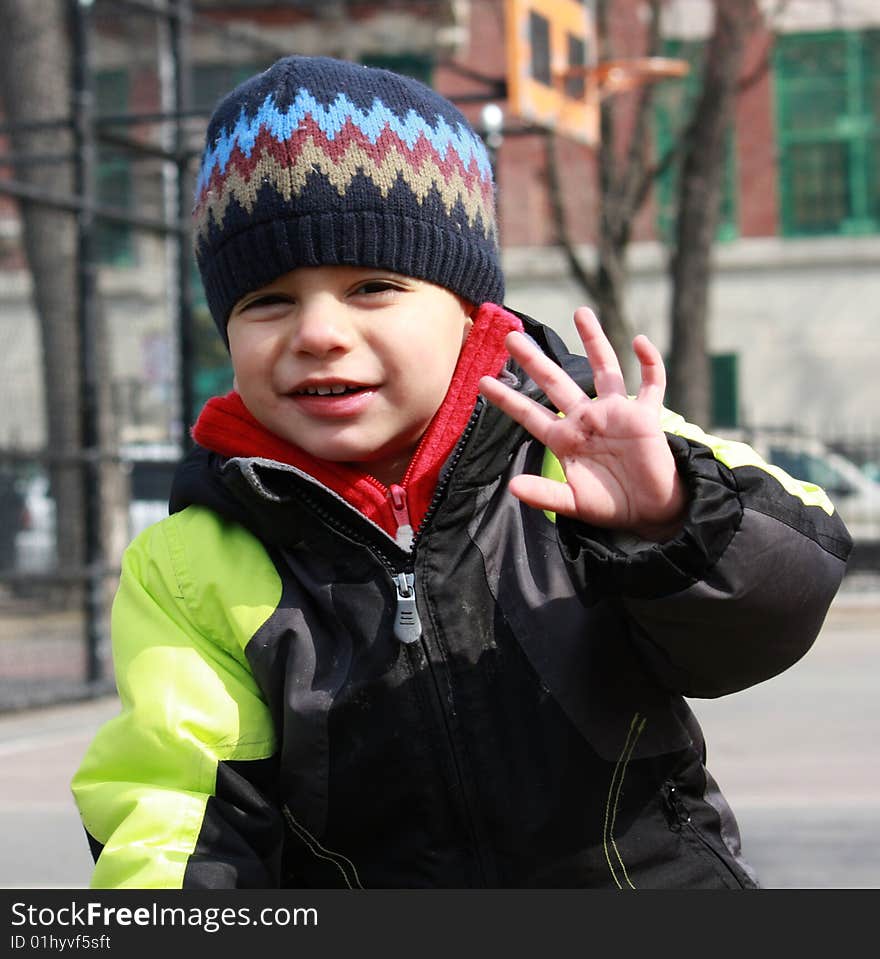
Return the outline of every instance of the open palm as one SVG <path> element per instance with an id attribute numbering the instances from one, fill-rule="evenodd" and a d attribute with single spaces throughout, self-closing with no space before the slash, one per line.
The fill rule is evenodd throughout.
<path id="1" fill-rule="evenodd" d="M 574 321 L 593 370 L 596 398 L 591 398 L 526 336 L 511 332 L 505 342 L 510 353 L 564 416 L 559 415 L 488 376 L 479 383 L 484 395 L 554 453 L 564 470 L 566 483 L 524 473 L 511 480 L 510 491 L 527 504 L 598 526 L 630 531 L 646 539 L 663 540 L 673 535 L 681 525 L 687 497 L 660 421 L 666 379 L 664 365 L 657 349 L 643 334 L 635 338 L 632 345 L 641 367 L 641 386 L 636 397 L 628 397 L 619 362 L 594 313 L 586 307 L 575 310 Z"/>

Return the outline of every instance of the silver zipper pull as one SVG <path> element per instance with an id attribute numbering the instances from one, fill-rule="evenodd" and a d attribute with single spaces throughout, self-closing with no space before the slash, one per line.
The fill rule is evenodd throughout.
<path id="1" fill-rule="evenodd" d="M 416 642 L 421 634 L 421 625 L 416 605 L 414 585 L 414 574 L 401 572 L 393 577 L 395 583 L 397 598 L 397 604 L 394 623 L 394 635 L 400 641 L 407 644 Z"/>

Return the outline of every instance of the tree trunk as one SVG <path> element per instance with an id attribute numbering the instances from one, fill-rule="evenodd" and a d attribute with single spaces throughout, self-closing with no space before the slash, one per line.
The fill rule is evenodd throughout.
<path id="1" fill-rule="evenodd" d="M 711 274 L 711 256 L 719 220 L 727 143 L 732 121 L 746 38 L 758 21 L 757 0 L 716 0 L 713 32 L 706 49 L 701 92 L 688 128 L 678 184 L 678 205 L 674 250 L 670 262 L 672 289 L 670 325 L 671 335 L 667 399 L 668 405 L 692 421 L 707 426 L 711 424 L 711 390 L 709 358 L 707 348 L 708 303 Z"/>
<path id="2" fill-rule="evenodd" d="M 633 123 L 625 151 L 617 137 L 615 104 L 610 97 L 600 101 L 600 141 L 597 150 L 599 209 L 595 269 L 589 269 L 581 263 L 567 226 L 559 172 L 560 167 L 555 132 L 547 133 L 548 153 L 547 175 L 550 203 L 559 244 L 565 253 L 574 279 L 592 302 L 604 330 L 618 358 L 628 387 L 634 393 L 638 388 L 638 367 L 632 351 L 633 329 L 626 310 L 625 297 L 628 280 L 627 255 L 633 219 L 641 207 L 660 168 L 652 167 L 650 147 L 653 89 L 651 84 L 645 84 L 637 94 Z M 596 0 L 595 11 L 599 62 L 615 59 L 609 20 L 611 0 Z M 660 44 L 661 1 L 651 0 L 647 5 L 646 55 L 656 54 Z"/>
<path id="3" fill-rule="evenodd" d="M 32 300 L 38 321 L 45 419 L 45 446 L 50 456 L 50 488 L 56 504 L 56 558 L 59 569 L 72 572 L 85 561 L 85 479 L 80 454 L 83 444 L 83 388 L 80 365 L 80 339 L 77 310 L 77 215 L 29 200 L 20 202 L 24 249 L 32 280 Z M 73 136 L 69 124 L 33 129 L 34 122 L 66 120 L 71 117 L 73 89 L 66 0 L 0 0 L 0 75 L 6 120 L 14 128 L 9 135 L 11 150 L 19 158 L 15 165 L 15 179 L 42 193 L 68 197 L 74 193 Z M 110 401 L 109 346 L 100 303 L 95 304 L 99 327 L 94 358 L 102 390 L 98 401 L 100 444 L 104 450 L 112 446 L 116 429 Z M 119 466 L 104 466 L 100 473 L 110 481 L 102 489 L 111 494 L 102 501 L 117 513 L 123 491 Z M 62 592 L 69 603 L 82 595 L 75 587 Z M 69 158 L 53 162 L 38 161 L 47 155 Z"/>
<path id="4" fill-rule="evenodd" d="M 75 460 L 80 436 L 80 378 L 76 359 L 79 354 L 75 290 L 76 236 L 74 215 L 32 202 L 20 203 L 24 248 L 32 279 L 32 297 L 40 332 L 45 422 L 45 446 L 55 457 L 71 459 L 53 464 L 50 471 L 52 493 L 56 501 L 57 561 L 61 567 L 74 567 L 83 561 L 82 475 Z M 0 0 L 0 64 L 6 119 L 12 125 L 69 117 L 71 106 L 71 69 L 63 0 L 34 3 L 29 0 Z M 23 159 L 15 165 L 15 179 L 47 193 L 67 195 L 74 193 L 71 162 L 39 163 Z M 13 153 L 19 156 L 72 153 L 72 132 L 65 126 L 43 130 L 16 129 L 8 136 Z"/>
<path id="5" fill-rule="evenodd" d="M 599 232 L 595 269 L 589 270 L 581 260 L 569 231 L 565 214 L 563 193 L 559 179 L 560 161 L 558 154 L 558 140 L 555 131 L 548 130 L 545 135 L 547 150 L 547 180 L 550 205 L 556 232 L 557 241 L 566 257 L 571 275 L 592 305 L 619 359 L 627 382 L 632 374 L 631 335 L 625 311 L 624 297 L 626 280 L 625 249 L 617 243 L 608 227 L 609 219 L 604 209 Z"/>

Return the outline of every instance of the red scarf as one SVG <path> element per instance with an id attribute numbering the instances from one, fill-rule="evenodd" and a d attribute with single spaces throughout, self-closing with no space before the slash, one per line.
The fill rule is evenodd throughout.
<path id="1" fill-rule="evenodd" d="M 318 459 L 272 433 L 253 417 L 236 391 L 208 400 L 192 430 L 193 439 L 201 446 L 227 457 L 261 457 L 290 465 L 307 473 L 337 493 L 393 537 L 401 525 L 408 524 L 416 531 L 431 502 L 441 467 L 453 450 L 472 413 L 478 394 L 479 379 L 484 375 L 498 376 L 508 356 L 504 343 L 505 335 L 514 330 L 522 331 L 522 324 L 516 316 L 494 304 L 485 303 L 474 314 L 474 323 L 460 355 L 446 396 L 423 436 L 400 484 L 387 488 L 375 478 L 347 464 Z"/>

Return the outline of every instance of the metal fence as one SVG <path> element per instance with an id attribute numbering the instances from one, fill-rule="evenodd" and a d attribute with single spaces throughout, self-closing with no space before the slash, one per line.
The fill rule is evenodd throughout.
<path id="1" fill-rule="evenodd" d="M 0 94 L 0 279 L 0 597 L 0 711 L 86 697 L 114 689 L 109 648 L 109 615 L 123 547 L 137 531 L 165 511 L 172 467 L 190 443 L 186 429 L 203 398 L 232 385 L 228 361 L 195 285 L 189 230 L 195 170 L 207 119 L 217 99 L 239 80 L 289 51 L 268 34 L 196 13 L 188 0 L 68 0 L 58 40 L 70 74 L 64 109 L 45 106 L 36 90 L 15 91 L 33 101 L 33 110 L 22 109 L 7 88 Z M 41 244 L 58 244 L 62 235 L 71 240 L 48 270 L 40 262 Z M 44 14 L 49 4 L 26 8 Z"/>
<path id="2" fill-rule="evenodd" d="M 0 451 L 3 517 L 0 563 L 0 711 L 85 698 L 114 691 L 108 645 L 109 606 L 116 583 L 116 569 L 108 567 L 101 578 L 102 602 L 98 626 L 88 623 L 89 607 L 77 598 L 78 576 L 63 576 L 57 567 L 55 547 L 55 509 L 42 461 L 24 457 L 9 449 Z M 825 486 L 835 486 L 833 497 L 856 537 L 848 575 L 870 574 L 874 583 L 880 573 L 880 435 L 838 434 L 821 440 L 786 431 L 795 451 L 804 440 L 819 469 L 825 469 Z M 152 459 L 118 459 L 117 467 L 125 478 L 127 509 L 120 539 L 122 543 L 165 513 L 175 460 L 158 447 Z M 845 472 L 843 465 L 862 474 L 865 481 L 861 486 L 852 471 Z M 792 465 L 778 457 L 781 465 Z"/>

